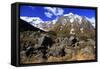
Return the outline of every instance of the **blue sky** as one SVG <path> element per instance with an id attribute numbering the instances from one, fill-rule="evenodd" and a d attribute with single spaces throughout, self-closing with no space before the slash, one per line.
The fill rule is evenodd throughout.
<path id="1" fill-rule="evenodd" d="M 56 19 L 56 18 L 61 16 L 65 14 L 72 13 L 77 14 L 81 16 L 85 16 L 89 18 L 95 18 L 95 10 L 93 9 L 86 9 L 72 8 L 67 8 L 53 7 L 49 7 L 35 6 L 27 6 L 23 5 L 21 6 L 20 7 L 20 16 L 34 17 L 38 17 L 45 21 Z"/>

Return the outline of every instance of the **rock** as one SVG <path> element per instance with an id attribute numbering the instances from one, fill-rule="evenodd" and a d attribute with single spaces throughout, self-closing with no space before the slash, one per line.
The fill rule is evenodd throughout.
<path id="1" fill-rule="evenodd" d="M 51 45 L 55 42 L 52 40 L 53 39 L 45 35 L 40 38 L 39 39 L 39 44 L 42 46 L 53 46 Z"/>
<path id="2" fill-rule="evenodd" d="M 80 40 L 78 38 L 74 36 L 70 36 L 69 41 L 69 45 L 70 45 L 74 47 L 76 47 L 74 46 L 79 44 L 75 44 Z"/>
<path id="3" fill-rule="evenodd" d="M 75 51 L 73 49 L 69 48 L 65 48 L 64 50 L 66 54 L 71 54 Z"/>
<path id="4" fill-rule="evenodd" d="M 26 53 L 25 53 L 27 57 L 31 57 L 33 54 L 34 48 L 32 46 L 28 46 L 26 49 Z"/>
<path id="5" fill-rule="evenodd" d="M 22 51 L 21 50 L 20 55 L 21 62 L 24 62 L 26 59 L 26 53 L 25 55 L 26 51 Z"/>
<path id="6" fill-rule="evenodd" d="M 88 40 L 88 44 L 94 46 L 95 46 L 95 41 L 91 39 L 86 39 Z"/>
<path id="7" fill-rule="evenodd" d="M 38 44 L 35 44 L 34 47 L 36 49 L 40 47 L 42 47 Z"/>
<path id="8" fill-rule="evenodd" d="M 58 47 L 60 46 L 56 47 L 57 46 L 50 48 L 47 54 L 49 56 L 57 57 L 60 56 L 65 56 L 65 53 L 64 48 Z"/>
<path id="9" fill-rule="evenodd" d="M 20 54 L 21 56 L 25 56 L 26 51 L 21 51 Z"/>
<path id="10" fill-rule="evenodd" d="M 68 43 L 68 38 L 66 36 L 61 43 L 62 44 L 67 45 Z"/>
<path id="11" fill-rule="evenodd" d="M 55 41 L 57 43 L 61 43 L 63 41 L 63 37 L 57 37 Z"/>
<path id="12" fill-rule="evenodd" d="M 74 36 L 70 36 L 69 41 L 72 41 L 75 37 Z"/>

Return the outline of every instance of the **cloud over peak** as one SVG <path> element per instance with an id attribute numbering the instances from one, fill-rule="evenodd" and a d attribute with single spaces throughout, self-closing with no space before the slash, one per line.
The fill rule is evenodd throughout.
<path id="1" fill-rule="evenodd" d="M 47 10 L 45 13 L 46 16 L 50 18 L 54 15 L 54 16 L 58 16 L 63 15 L 64 11 L 62 8 L 52 7 L 44 7 L 45 10 Z"/>
<path id="2" fill-rule="evenodd" d="M 44 13 L 48 18 L 52 18 L 53 14 L 49 12 L 44 12 Z"/>

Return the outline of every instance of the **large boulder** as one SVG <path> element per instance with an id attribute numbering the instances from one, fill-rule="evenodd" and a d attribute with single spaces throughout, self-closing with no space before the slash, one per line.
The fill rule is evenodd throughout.
<path id="1" fill-rule="evenodd" d="M 68 41 L 69 41 L 67 37 L 66 37 L 62 40 L 61 44 L 68 46 L 66 45 L 68 45 Z"/>
<path id="2" fill-rule="evenodd" d="M 74 45 L 79 41 L 78 37 L 72 36 L 70 36 L 68 43 L 68 45 L 72 46 L 76 46 Z"/>
<path id="3" fill-rule="evenodd" d="M 45 35 L 40 38 L 39 39 L 39 44 L 42 46 L 46 46 L 44 47 L 51 46 L 52 46 L 54 42 L 52 39 L 53 38 L 48 37 L 50 36 Z"/>

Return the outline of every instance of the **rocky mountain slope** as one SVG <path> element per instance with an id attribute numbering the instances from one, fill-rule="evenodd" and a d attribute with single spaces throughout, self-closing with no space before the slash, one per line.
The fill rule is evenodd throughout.
<path id="1" fill-rule="evenodd" d="M 80 16 L 76 14 L 68 13 L 70 14 L 67 14 L 63 16 L 61 16 L 53 26 L 52 31 L 55 31 L 59 36 L 59 33 L 62 37 L 62 35 L 65 36 L 75 35 L 80 37 L 83 36 L 90 38 L 91 38 L 95 36 L 95 29 L 89 20 L 88 20 L 84 17 Z"/>

